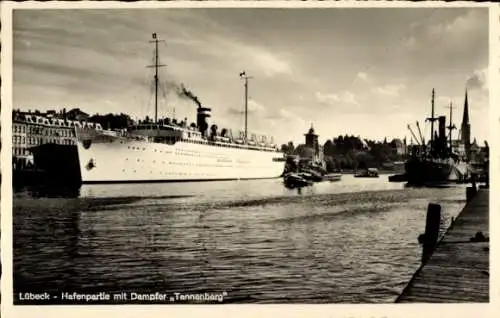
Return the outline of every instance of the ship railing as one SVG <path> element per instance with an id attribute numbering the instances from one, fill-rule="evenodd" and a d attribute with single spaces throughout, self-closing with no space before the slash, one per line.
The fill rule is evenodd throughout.
<path id="1" fill-rule="evenodd" d="M 262 146 L 255 144 L 245 144 L 239 143 L 235 140 L 231 140 L 230 138 L 224 139 L 217 138 L 214 140 L 210 140 L 206 138 L 180 138 L 179 141 L 191 143 L 198 143 L 209 144 L 221 147 L 230 148 L 242 149 L 257 150 L 272 152 L 279 152 L 277 145 L 270 145 Z"/>

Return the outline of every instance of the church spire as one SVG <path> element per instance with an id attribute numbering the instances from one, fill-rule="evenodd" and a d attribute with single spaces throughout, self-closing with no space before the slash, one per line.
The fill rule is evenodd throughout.
<path id="1" fill-rule="evenodd" d="M 468 97 L 467 90 L 466 88 L 465 95 L 464 109 L 462 125 L 465 124 L 469 124 L 469 116 L 468 101 Z"/>
<path id="2" fill-rule="evenodd" d="M 463 143 L 465 148 L 465 152 L 467 160 L 470 160 L 470 155 L 471 135 L 471 131 L 469 119 L 469 114 L 468 99 L 467 90 L 466 88 L 465 95 L 464 108 L 463 119 L 461 127 L 461 131 L 462 143 Z"/>

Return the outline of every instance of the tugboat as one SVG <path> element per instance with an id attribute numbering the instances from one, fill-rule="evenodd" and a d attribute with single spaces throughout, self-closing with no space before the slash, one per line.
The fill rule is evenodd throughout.
<path id="1" fill-rule="evenodd" d="M 288 173 L 284 175 L 284 177 L 283 182 L 285 186 L 286 187 L 290 189 L 296 188 L 300 188 L 308 186 L 311 186 L 313 183 L 313 181 L 305 179 L 304 177 L 297 173 Z"/>

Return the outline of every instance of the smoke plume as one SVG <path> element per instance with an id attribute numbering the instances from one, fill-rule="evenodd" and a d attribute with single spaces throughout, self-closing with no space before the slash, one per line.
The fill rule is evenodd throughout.
<path id="1" fill-rule="evenodd" d="M 190 90 L 186 89 L 184 85 L 182 84 L 181 83 L 177 90 L 177 92 L 180 97 L 184 97 L 188 98 L 197 104 L 198 108 L 200 108 L 202 107 L 201 103 L 196 95 L 193 94 Z"/>

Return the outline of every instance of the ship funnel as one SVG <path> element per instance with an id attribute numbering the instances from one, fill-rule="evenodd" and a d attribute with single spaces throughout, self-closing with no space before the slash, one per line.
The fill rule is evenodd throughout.
<path id="1" fill-rule="evenodd" d="M 200 131 L 203 136 L 206 136 L 206 133 L 209 127 L 208 118 L 211 117 L 211 109 L 209 108 L 204 107 L 201 107 L 197 108 L 197 126 L 199 131 Z"/>
<path id="2" fill-rule="evenodd" d="M 446 134 L 446 117 L 444 116 L 439 116 L 438 119 L 438 132 L 436 133 L 435 146 L 435 151 L 439 154 L 443 154 L 443 151 L 445 151 L 447 147 L 446 146 L 446 139 L 447 141 Z"/>
<path id="3" fill-rule="evenodd" d="M 446 116 L 439 116 L 439 137 L 441 141 L 447 139 L 446 136 Z"/>

